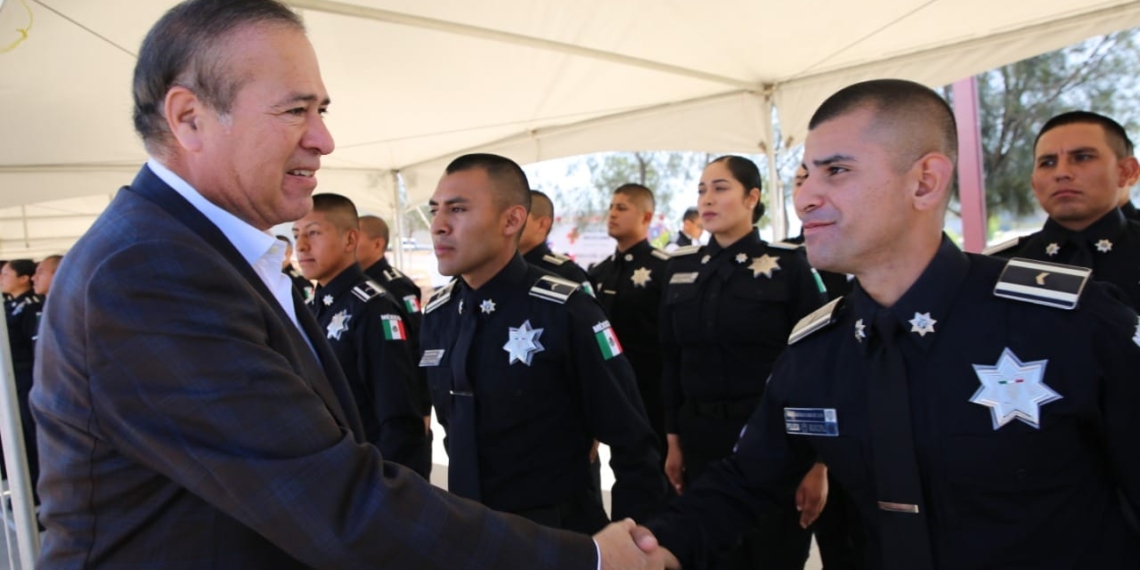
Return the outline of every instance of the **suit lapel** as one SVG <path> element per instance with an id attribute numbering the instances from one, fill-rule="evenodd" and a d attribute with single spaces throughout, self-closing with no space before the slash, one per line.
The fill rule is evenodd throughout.
<path id="1" fill-rule="evenodd" d="M 336 362 L 334 355 L 321 334 L 318 325 L 300 300 L 294 287 L 293 297 L 296 315 L 317 354 L 315 357 L 298 329 L 262 280 L 224 234 L 213 223 L 144 165 L 130 186 L 123 189 L 136 193 L 154 203 L 184 224 L 214 248 L 235 268 L 264 301 L 272 307 L 287 333 L 291 350 L 301 369 L 301 375 L 319 396 L 340 424 L 352 430 L 359 440 L 363 432 L 357 411 L 346 381 Z"/>

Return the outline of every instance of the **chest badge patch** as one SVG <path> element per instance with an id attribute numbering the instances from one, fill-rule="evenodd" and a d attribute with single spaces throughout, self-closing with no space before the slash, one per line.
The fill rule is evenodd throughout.
<path id="1" fill-rule="evenodd" d="M 351 319 L 351 315 L 348 315 L 346 310 L 342 310 L 333 316 L 327 328 L 327 338 L 340 341 L 342 333 L 348 329 L 348 324 Z"/>
<path id="2" fill-rule="evenodd" d="M 641 268 L 635 269 L 631 277 L 631 281 L 633 282 L 634 286 L 644 288 L 651 280 L 651 269 L 642 266 Z"/>
<path id="3" fill-rule="evenodd" d="M 533 329 L 528 319 L 519 327 L 510 327 L 508 333 L 508 341 L 502 348 L 508 352 L 508 365 L 518 361 L 530 366 L 534 354 L 546 350 L 538 340 L 544 329 Z"/>
<path id="4" fill-rule="evenodd" d="M 1040 429 L 1040 406 L 1061 399 L 1060 395 L 1043 382 L 1047 360 L 1023 362 L 1007 347 L 995 365 L 973 365 L 981 385 L 977 392 L 970 398 L 970 402 L 988 407 L 991 411 L 994 431 L 1017 419 L 1034 428 Z"/>
<path id="5" fill-rule="evenodd" d="M 774 271 L 781 269 L 779 265 L 779 258 L 770 256 L 768 254 L 764 254 L 758 258 L 754 258 L 748 268 L 753 272 L 753 277 L 759 277 L 762 273 L 766 278 L 771 278 Z"/>

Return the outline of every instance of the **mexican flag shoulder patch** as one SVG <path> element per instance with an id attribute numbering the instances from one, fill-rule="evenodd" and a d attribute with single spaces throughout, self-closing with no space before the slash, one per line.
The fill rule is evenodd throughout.
<path id="1" fill-rule="evenodd" d="M 608 321 L 602 321 L 593 327 L 596 341 L 604 358 L 608 360 L 622 354 L 622 348 L 617 336 L 611 325 Z"/>

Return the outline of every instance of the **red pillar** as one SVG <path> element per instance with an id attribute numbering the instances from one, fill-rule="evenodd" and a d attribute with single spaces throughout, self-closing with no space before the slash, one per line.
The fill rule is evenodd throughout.
<path id="1" fill-rule="evenodd" d="M 971 252 L 980 252 L 986 246 L 987 220 L 985 209 L 984 178 L 979 110 L 976 78 L 970 77 L 955 82 L 952 87 L 955 117 L 957 122 L 959 146 L 958 171 L 959 198 L 963 230 L 964 250 Z"/>

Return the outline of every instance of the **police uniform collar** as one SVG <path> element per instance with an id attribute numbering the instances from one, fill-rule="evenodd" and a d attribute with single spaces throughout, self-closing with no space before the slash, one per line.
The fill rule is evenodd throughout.
<path id="1" fill-rule="evenodd" d="M 464 312 L 478 307 L 484 300 L 489 298 L 493 299 L 512 291 L 525 290 L 524 281 L 529 271 L 529 265 L 522 256 L 517 253 L 509 263 L 498 273 L 477 290 L 471 289 L 465 281 L 461 278 L 457 280 L 458 297 L 464 301 Z"/>
<path id="2" fill-rule="evenodd" d="M 649 239 L 644 239 L 631 246 L 627 251 L 622 251 L 619 249 L 615 249 L 614 259 L 624 259 L 624 256 L 631 253 L 635 259 L 649 254 L 653 249 L 648 240 Z"/>
<path id="3" fill-rule="evenodd" d="M 545 241 L 544 241 L 521 257 L 527 262 L 534 264 L 540 264 L 544 256 L 554 254 Z"/>
<path id="4" fill-rule="evenodd" d="M 365 276 L 358 263 L 355 263 L 340 273 L 325 286 L 318 286 L 314 295 L 314 299 L 320 299 L 327 295 L 329 295 L 336 299 L 342 294 L 350 290 L 364 279 Z"/>
<path id="5" fill-rule="evenodd" d="M 379 260 L 367 268 L 366 273 L 375 273 L 378 271 L 382 272 L 391 269 L 391 266 L 384 255 Z"/>
<path id="6" fill-rule="evenodd" d="M 927 267 L 915 282 L 889 310 L 905 333 L 905 337 L 912 340 L 926 352 L 937 339 L 944 325 L 944 321 L 949 319 L 951 307 L 968 274 L 970 262 L 968 257 L 944 234 L 938 251 Z M 867 294 L 856 280 L 850 297 L 854 323 L 863 323 L 867 339 L 873 338 L 872 325 L 878 312 L 884 309 Z M 865 350 L 872 343 L 860 342 Z M 851 325 L 858 328 L 858 324 Z"/>
<path id="7" fill-rule="evenodd" d="M 722 247 L 714 236 L 709 241 L 705 248 L 705 253 L 715 259 L 721 252 L 728 252 L 728 257 L 733 257 L 737 253 L 752 249 L 761 244 L 761 240 L 758 231 L 754 229 L 735 242 L 726 247 Z"/>
<path id="8" fill-rule="evenodd" d="M 1119 207 L 1114 209 L 1080 232 L 1075 232 L 1062 226 L 1051 218 L 1046 221 L 1041 234 L 1046 242 L 1054 242 L 1062 244 L 1066 241 L 1074 238 L 1078 239 L 1082 237 L 1090 246 L 1103 238 L 1115 242 L 1128 226 L 1127 218 Z"/>

